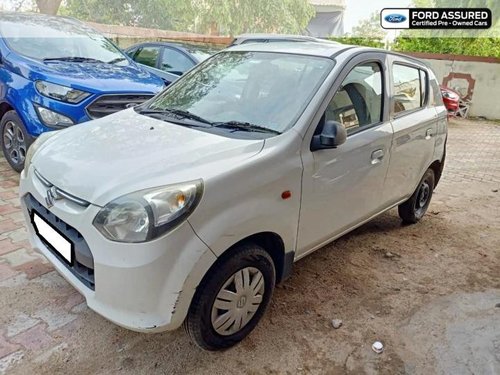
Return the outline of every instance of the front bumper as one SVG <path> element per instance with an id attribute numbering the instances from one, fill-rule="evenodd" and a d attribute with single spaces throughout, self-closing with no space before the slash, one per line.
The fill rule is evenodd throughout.
<path id="1" fill-rule="evenodd" d="M 44 244 L 37 235 L 32 224 L 25 198 L 30 195 L 41 204 L 42 209 L 48 209 L 45 202 L 47 187 L 34 175 L 32 166 L 21 174 L 20 187 L 21 203 L 26 220 L 30 241 L 33 247 L 40 251 L 54 266 L 58 272 L 84 296 L 90 308 L 116 324 L 135 331 L 152 332 L 176 329 L 182 324 L 197 286 L 204 274 L 214 262 L 216 258 L 210 250 L 195 234 L 187 221 L 165 236 L 151 242 L 139 244 L 118 243 L 107 240 L 91 224 L 100 207 L 92 205 L 84 207 L 65 199 L 57 200 L 49 212 L 63 222 L 79 232 L 88 245 L 93 259 L 94 290 L 85 283 Z"/>

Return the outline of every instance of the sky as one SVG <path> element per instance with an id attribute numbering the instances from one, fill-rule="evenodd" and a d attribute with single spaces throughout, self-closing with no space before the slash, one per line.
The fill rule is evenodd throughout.
<path id="1" fill-rule="evenodd" d="M 379 12 L 384 8 L 404 8 L 408 7 L 412 0 L 346 0 L 346 9 L 344 13 L 344 30 L 349 33 L 353 27 L 357 25 L 359 21 L 370 17 L 371 14 L 375 11 Z"/>

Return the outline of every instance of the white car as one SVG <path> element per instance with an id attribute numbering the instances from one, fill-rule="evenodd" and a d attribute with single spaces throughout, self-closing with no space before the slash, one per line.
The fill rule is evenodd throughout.
<path id="1" fill-rule="evenodd" d="M 136 331 L 153 332 L 176 329 L 183 324 L 198 346 L 212 350 L 230 347 L 247 336 L 264 314 L 276 284 L 289 277 L 294 262 L 395 206 L 404 222 L 415 223 L 424 215 L 443 168 L 447 133 L 447 112 L 441 101 L 440 89 L 431 70 L 418 60 L 385 51 L 318 42 L 254 44 L 236 46 L 219 53 L 198 65 L 160 94 L 141 105 L 80 126 L 42 135 L 29 150 L 21 177 L 20 194 L 31 242 L 85 298 L 89 307 L 116 324 Z"/>

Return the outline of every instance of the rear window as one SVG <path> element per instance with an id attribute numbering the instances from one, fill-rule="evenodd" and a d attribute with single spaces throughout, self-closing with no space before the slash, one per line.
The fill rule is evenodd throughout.
<path id="1" fill-rule="evenodd" d="M 395 114 L 418 109 L 422 104 L 422 94 L 419 69 L 399 64 L 393 64 L 393 109 Z"/>

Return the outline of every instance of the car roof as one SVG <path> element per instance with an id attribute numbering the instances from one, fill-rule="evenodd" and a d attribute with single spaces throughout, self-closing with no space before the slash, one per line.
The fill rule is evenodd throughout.
<path id="1" fill-rule="evenodd" d="M 269 43 L 248 43 L 236 45 L 228 48 L 227 51 L 241 51 L 264 52 L 286 53 L 293 54 L 306 55 L 330 58 L 346 50 L 354 48 L 361 49 L 361 48 L 338 43 L 332 43 L 328 41 L 321 41 L 317 41 L 291 42 Z"/>
<path id="2" fill-rule="evenodd" d="M 242 34 L 235 37 L 235 40 L 241 41 L 239 40 L 258 39 L 284 39 L 292 41 L 315 41 L 320 39 L 310 36 L 302 35 L 283 34 L 261 33 L 248 33 L 246 34 Z"/>
<path id="3" fill-rule="evenodd" d="M 157 41 L 147 41 L 145 42 L 138 43 L 124 49 L 125 51 L 129 51 L 133 49 L 137 48 L 141 46 L 160 46 L 171 47 L 179 50 L 192 56 L 194 52 L 201 52 L 210 55 L 212 55 L 219 51 L 219 49 L 210 47 L 211 46 L 200 45 L 188 43 L 171 42 Z"/>

